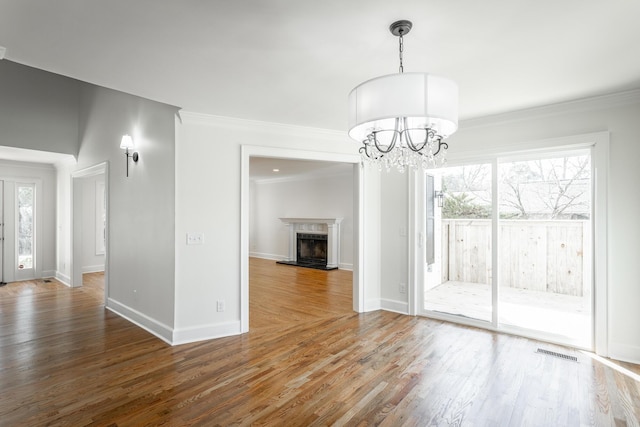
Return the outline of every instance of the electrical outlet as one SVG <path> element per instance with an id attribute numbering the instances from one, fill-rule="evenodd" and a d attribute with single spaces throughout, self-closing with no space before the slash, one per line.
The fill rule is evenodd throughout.
<path id="1" fill-rule="evenodd" d="M 399 291 L 401 294 L 405 294 L 407 290 L 406 288 L 406 284 L 404 283 L 400 283 L 399 286 Z"/>
<path id="2" fill-rule="evenodd" d="M 217 311 L 220 312 L 224 312 L 225 310 L 225 301 L 223 300 L 217 300 Z"/>
<path id="3" fill-rule="evenodd" d="M 204 234 L 200 233 L 187 233 L 187 245 L 202 245 L 204 242 Z"/>

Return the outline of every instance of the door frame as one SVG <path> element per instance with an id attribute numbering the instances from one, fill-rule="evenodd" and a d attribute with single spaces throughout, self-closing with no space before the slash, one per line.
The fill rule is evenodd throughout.
<path id="1" fill-rule="evenodd" d="M 9 282 L 38 279 L 42 278 L 43 255 L 44 251 L 42 241 L 44 229 L 44 216 L 42 211 L 44 207 L 44 185 L 42 177 L 37 177 L 2 175 L 0 179 L 3 183 L 2 198 L 2 207 L 3 211 L 2 218 L 2 253 L 3 261 L 1 266 L 3 270 L 2 281 Z M 33 185 L 35 190 L 34 207 L 34 215 L 33 268 L 26 270 L 19 270 L 17 266 L 18 252 L 18 246 L 17 231 L 18 227 L 17 198 L 17 187 L 21 184 Z M 7 184 L 9 185 L 11 195 L 7 195 Z M 10 197 L 10 202 L 5 204 L 7 197 Z M 7 257 L 13 257 L 9 261 Z M 7 246 L 11 247 L 7 251 Z"/>
<path id="2" fill-rule="evenodd" d="M 361 312 L 365 310 L 364 283 L 364 252 L 365 248 L 364 239 L 364 217 L 365 187 L 364 178 L 365 170 L 360 164 L 360 155 L 355 155 L 260 146 L 242 145 L 241 150 L 241 209 L 240 254 L 241 299 L 240 303 L 241 321 L 241 333 L 249 332 L 249 225 L 250 199 L 249 194 L 250 182 L 250 157 L 279 158 L 297 160 L 316 160 L 334 162 L 350 163 L 354 165 L 354 238 L 353 291 L 353 303 L 354 311 Z"/>
<path id="3" fill-rule="evenodd" d="M 609 132 L 599 132 L 566 137 L 549 139 L 484 150 L 480 152 L 472 152 L 449 154 L 451 164 L 478 163 L 491 163 L 495 169 L 499 157 L 505 157 L 565 150 L 590 149 L 591 153 L 592 181 L 592 231 L 593 323 L 593 351 L 602 356 L 608 356 L 609 348 L 608 246 L 607 241 L 608 173 L 610 136 Z M 425 235 L 424 223 L 425 215 L 425 196 L 424 171 L 415 171 L 409 177 L 409 190 L 411 195 L 409 205 L 409 251 L 411 263 L 409 274 L 410 289 L 409 296 L 410 314 L 419 315 L 502 332 L 517 333 L 523 336 L 550 341 L 549 337 L 531 331 L 516 331 L 499 327 L 497 320 L 495 308 L 491 323 L 457 316 L 424 311 L 421 306 L 425 276 L 425 247 L 422 243 Z M 497 197 L 497 174 L 492 179 L 494 205 Z M 497 242 L 497 216 L 494 214 L 492 237 Z M 493 245 L 492 261 L 497 264 L 498 248 Z M 493 302 L 496 302 L 497 294 L 493 291 Z M 493 282 L 498 279 L 494 273 Z"/>

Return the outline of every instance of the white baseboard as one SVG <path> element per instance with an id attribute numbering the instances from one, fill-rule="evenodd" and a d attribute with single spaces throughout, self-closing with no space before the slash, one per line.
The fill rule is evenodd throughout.
<path id="1" fill-rule="evenodd" d="M 51 278 L 56 277 L 56 273 L 58 273 L 54 270 L 43 270 L 42 273 L 42 278 Z"/>
<path id="2" fill-rule="evenodd" d="M 111 298 L 107 298 L 106 308 L 124 318 L 144 329 L 172 346 L 173 344 L 172 340 L 173 336 L 173 329 L 170 327 L 150 317 Z"/>
<path id="3" fill-rule="evenodd" d="M 409 311 L 409 307 L 407 302 L 385 299 L 381 299 L 381 308 L 384 310 L 408 315 Z"/>
<path id="4" fill-rule="evenodd" d="M 636 364 L 640 364 L 640 347 L 619 343 L 610 343 L 608 348 L 609 352 L 608 356 L 612 359 Z"/>
<path id="5" fill-rule="evenodd" d="M 379 310 L 382 308 L 380 299 L 372 299 L 368 300 L 365 300 L 364 308 L 364 312 L 367 312 Z"/>
<path id="6" fill-rule="evenodd" d="M 70 281 L 71 283 L 70 277 L 58 271 L 56 271 L 54 276 L 56 280 L 60 281 L 60 282 L 69 287 L 71 287 Z"/>
<path id="7" fill-rule="evenodd" d="M 270 260 L 279 261 L 287 259 L 287 255 L 282 255 L 265 253 L 257 252 L 250 252 L 248 256 L 252 257 Z"/>
<path id="8" fill-rule="evenodd" d="M 177 345 L 213 339 L 242 334 L 241 333 L 240 321 L 234 321 L 217 324 L 212 324 L 178 329 L 174 329 L 173 334 L 173 345 Z"/>
<path id="9" fill-rule="evenodd" d="M 81 267 L 81 273 L 83 274 L 87 273 L 102 272 L 106 269 L 105 268 L 104 264 L 100 264 L 102 265 L 97 265 Z"/>

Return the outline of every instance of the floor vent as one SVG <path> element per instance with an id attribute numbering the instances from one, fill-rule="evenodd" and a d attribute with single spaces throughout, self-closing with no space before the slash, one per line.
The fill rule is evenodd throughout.
<path id="1" fill-rule="evenodd" d="M 577 357 L 564 354 L 551 351 L 539 348 L 538 347 L 537 352 L 538 353 L 539 353 L 564 359 L 573 361 L 578 362 Z"/>

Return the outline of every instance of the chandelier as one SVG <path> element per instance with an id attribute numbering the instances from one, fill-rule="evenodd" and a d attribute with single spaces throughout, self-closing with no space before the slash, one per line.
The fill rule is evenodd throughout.
<path id="1" fill-rule="evenodd" d="M 416 72 L 403 73 L 403 37 L 412 29 L 412 22 L 403 19 L 390 25 L 389 29 L 393 35 L 399 37 L 399 73 L 382 76 L 366 81 L 354 88 L 349 95 L 349 137 L 363 144 L 359 150 L 364 164 L 369 164 L 388 171 L 395 166 L 402 172 L 409 168 L 430 168 L 442 166 L 446 163 L 446 152 L 449 146 L 444 140 L 458 129 L 458 89 L 456 83 L 448 79 L 426 73 Z"/>

